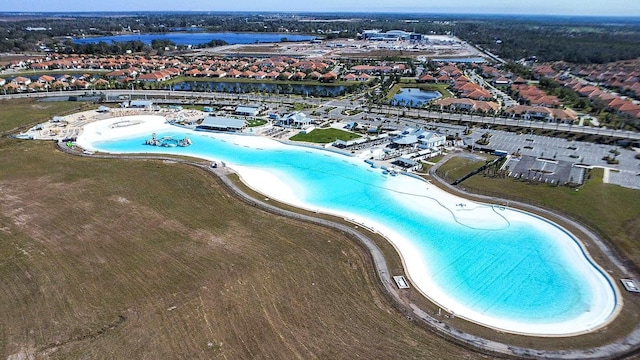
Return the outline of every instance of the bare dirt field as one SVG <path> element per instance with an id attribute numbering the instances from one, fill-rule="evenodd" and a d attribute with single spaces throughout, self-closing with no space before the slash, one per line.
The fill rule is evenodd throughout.
<path id="1" fill-rule="evenodd" d="M 468 359 L 489 358 L 440 337 L 404 317 L 383 294 L 366 252 L 351 239 L 336 231 L 270 214 L 238 200 L 212 175 L 195 168 L 173 162 L 84 158 L 61 153 L 52 143 L 2 138 L 0 145 L 0 356 L 11 360 L 37 358 L 149 358 L 413 358 Z M 574 338 L 535 338 L 501 333 L 456 318 L 443 321 L 459 329 L 507 343 L 536 348 L 565 349 L 599 346 L 626 335 L 638 322 L 638 299 L 623 293 L 625 304 L 619 320 L 602 330 Z M 32 99 L 0 103 L 0 134 L 27 127 L 84 105 L 76 103 L 35 103 Z M 402 263 L 392 246 L 379 236 L 372 235 L 394 273 L 402 273 Z M 407 299 L 433 315 L 439 310 L 413 288 L 406 293 Z"/>
<path id="2" fill-rule="evenodd" d="M 189 166 L 153 161 L 127 161 L 78 158 L 56 151 L 53 144 L 0 138 L 0 343 L 0 358 L 50 358 L 161 359 L 180 358 L 424 358 L 477 359 L 481 356 L 448 342 L 407 320 L 381 295 L 368 258 L 355 243 L 335 231 L 268 214 L 234 199 L 210 175 Z"/>

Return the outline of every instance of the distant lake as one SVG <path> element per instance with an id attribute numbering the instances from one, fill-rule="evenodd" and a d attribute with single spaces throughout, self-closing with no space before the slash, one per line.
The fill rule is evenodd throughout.
<path id="1" fill-rule="evenodd" d="M 243 33 L 221 32 L 216 33 L 198 32 L 176 32 L 174 33 L 150 34 L 133 34 L 97 37 L 77 38 L 72 39 L 74 42 L 80 44 L 97 43 L 102 41 L 108 43 L 116 42 L 141 41 L 146 44 L 151 44 L 151 40 L 168 40 L 173 42 L 178 45 L 194 45 L 205 44 L 213 40 L 222 40 L 230 44 L 279 43 L 284 37 L 289 41 L 309 41 L 315 39 L 315 36 L 280 33 Z"/>
<path id="2" fill-rule="evenodd" d="M 421 107 L 428 102 L 441 97 L 442 95 L 437 91 L 432 91 L 424 90 L 417 88 L 401 88 L 399 92 L 394 95 L 390 102 L 391 105 L 400 106 Z"/>

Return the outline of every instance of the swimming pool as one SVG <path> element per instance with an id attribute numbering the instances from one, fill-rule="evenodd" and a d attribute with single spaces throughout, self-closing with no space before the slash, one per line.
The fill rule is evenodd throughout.
<path id="1" fill-rule="evenodd" d="M 413 177 L 384 175 L 381 169 L 372 168 L 361 159 L 322 150 L 282 144 L 262 137 L 194 132 L 170 126 L 160 117 L 139 117 L 142 123 L 123 128 L 112 127 L 118 118 L 89 124 L 77 140 L 81 146 L 114 153 L 149 153 L 186 155 L 223 162 L 238 172 L 248 185 L 269 197 L 307 209 L 334 214 L 365 225 L 385 235 L 401 253 L 409 276 L 415 286 L 444 309 L 475 322 L 510 332 L 546 335 L 566 335 L 588 331 L 606 324 L 616 313 L 619 301 L 614 284 L 590 259 L 576 239 L 564 229 L 544 219 L 518 210 L 474 202 L 456 197 Z M 167 148 L 143 145 L 154 131 L 158 136 L 191 137 L 192 146 Z"/>

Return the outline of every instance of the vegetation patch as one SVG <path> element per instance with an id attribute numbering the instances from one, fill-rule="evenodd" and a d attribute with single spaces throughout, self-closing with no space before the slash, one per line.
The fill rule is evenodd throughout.
<path id="1" fill-rule="evenodd" d="M 474 155 L 472 156 L 459 156 L 451 158 L 444 164 L 438 168 L 437 173 L 439 176 L 449 183 L 459 179 L 484 165 L 491 160 L 489 156 L 483 155 Z"/>
<path id="2" fill-rule="evenodd" d="M 301 111 L 313 108 L 315 108 L 315 106 L 307 103 L 301 102 L 297 102 L 293 104 L 292 109 L 294 111 Z"/>
<path id="3" fill-rule="evenodd" d="M 256 127 L 261 126 L 267 123 L 267 121 L 263 119 L 249 119 L 251 120 L 247 120 L 246 123 L 248 127 Z"/>
<path id="4" fill-rule="evenodd" d="M 342 115 L 351 116 L 358 114 L 362 112 L 362 110 L 361 110 L 346 109 L 342 111 Z"/>
<path id="5" fill-rule="evenodd" d="M 20 99 L 16 100 L 0 100 L 0 134 L 6 134 L 26 129 L 39 123 L 45 122 L 51 119 L 55 116 L 60 116 L 79 111 L 86 108 L 87 103 L 79 102 L 40 102 L 33 99 Z"/>
<path id="6" fill-rule="evenodd" d="M 300 133 L 290 138 L 290 140 L 295 141 L 318 143 L 330 143 L 339 140 L 346 141 L 362 137 L 360 135 L 338 129 L 329 128 L 327 129 L 316 129 L 307 134 L 302 134 Z"/>

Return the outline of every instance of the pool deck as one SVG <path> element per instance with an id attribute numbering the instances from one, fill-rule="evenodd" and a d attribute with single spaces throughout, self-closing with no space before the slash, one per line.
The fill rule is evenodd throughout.
<path id="1" fill-rule="evenodd" d="M 26 135 L 36 140 L 51 140 L 60 141 L 66 139 L 75 139 L 83 132 L 84 126 L 90 123 L 106 119 L 123 117 L 141 115 L 152 115 L 163 116 L 166 118 L 172 118 L 180 116 L 180 118 L 187 122 L 204 117 L 206 113 L 200 111 L 194 110 L 173 111 L 164 109 L 160 111 L 150 111 L 142 109 L 128 108 L 113 108 L 106 112 L 99 112 L 96 110 L 92 110 L 71 114 L 63 117 L 56 122 L 50 121 L 40 124 L 39 127 L 34 127 L 20 135 Z"/>

